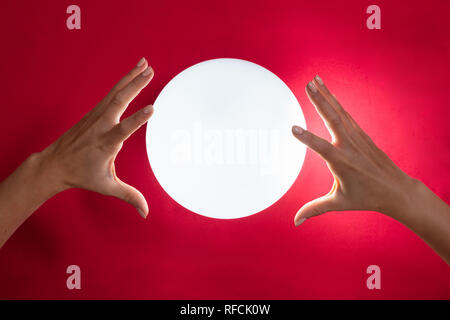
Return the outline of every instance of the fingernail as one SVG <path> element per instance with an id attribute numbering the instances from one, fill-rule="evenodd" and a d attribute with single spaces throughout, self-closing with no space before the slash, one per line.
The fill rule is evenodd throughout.
<path id="1" fill-rule="evenodd" d="M 142 218 L 146 219 L 146 216 L 144 212 L 139 208 L 137 208 L 138 213 L 140 214 Z"/>
<path id="2" fill-rule="evenodd" d="M 314 93 L 318 92 L 317 91 L 317 89 L 314 83 L 313 82 L 309 82 L 308 85 L 309 89 Z"/>
<path id="3" fill-rule="evenodd" d="M 154 106 L 150 105 L 148 106 L 143 109 L 143 113 L 146 114 L 152 113 L 151 112 L 153 108 L 153 107 Z"/>
<path id="4" fill-rule="evenodd" d="M 303 133 L 304 131 L 304 129 L 298 126 L 294 125 L 292 128 L 292 129 L 294 133 L 295 134 L 299 135 Z"/>
<path id="5" fill-rule="evenodd" d="M 142 66 L 145 62 L 145 58 L 143 58 L 145 57 L 141 58 L 137 64 L 137 68 L 138 67 Z"/>
<path id="6" fill-rule="evenodd" d="M 322 80 L 318 74 L 317 76 L 316 74 L 315 79 L 319 85 L 323 85 L 324 84 Z"/>
<path id="7" fill-rule="evenodd" d="M 303 223 L 306 219 L 307 218 L 303 218 L 295 222 L 295 226 L 297 227 Z"/>
<path id="8" fill-rule="evenodd" d="M 145 76 L 149 76 L 152 72 L 152 69 L 149 65 L 144 71 L 142 74 L 142 76 L 147 77 Z"/>

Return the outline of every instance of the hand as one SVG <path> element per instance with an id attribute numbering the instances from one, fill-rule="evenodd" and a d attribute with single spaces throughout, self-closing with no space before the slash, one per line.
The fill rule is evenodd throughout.
<path id="1" fill-rule="evenodd" d="M 331 94 L 318 75 L 306 87 L 307 95 L 324 121 L 333 139 L 331 143 L 297 126 L 293 126 L 292 131 L 296 138 L 320 155 L 326 162 L 334 177 L 334 183 L 329 193 L 304 205 L 298 212 L 294 220 L 296 227 L 307 219 L 331 211 L 356 210 L 368 210 L 381 212 L 390 215 L 399 210 L 408 200 L 410 191 L 414 189 L 417 181 L 411 178 L 396 166 L 383 151 L 379 149 L 369 137 L 343 108 L 334 95 Z"/>
<path id="2" fill-rule="evenodd" d="M 139 62 L 125 77 L 120 80 L 102 101 L 73 127 L 59 138 L 59 139 L 38 155 L 49 184 L 55 189 L 53 194 L 69 188 L 81 188 L 116 197 L 129 203 L 135 207 L 142 217 L 146 217 L 148 213 L 148 205 L 143 195 L 133 187 L 120 180 L 116 175 L 114 161 L 125 140 L 148 120 L 153 112 L 153 108 L 150 104 L 124 120 L 120 121 L 121 117 L 128 105 L 151 80 L 153 76 L 153 71 L 144 57 Z"/>

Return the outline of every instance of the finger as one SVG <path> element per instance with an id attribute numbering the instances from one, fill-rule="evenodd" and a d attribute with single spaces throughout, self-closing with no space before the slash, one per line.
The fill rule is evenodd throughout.
<path id="1" fill-rule="evenodd" d="M 310 81 L 306 87 L 306 91 L 308 96 L 310 100 L 313 104 L 321 117 L 324 121 L 328 129 L 334 140 L 338 139 L 346 135 L 344 128 L 342 124 L 342 120 L 340 116 L 335 109 L 318 89 L 314 81 Z"/>
<path id="2" fill-rule="evenodd" d="M 108 134 L 107 141 L 113 145 L 121 143 L 127 139 L 147 121 L 152 115 L 154 110 L 152 105 L 148 105 L 127 118 L 123 120 L 118 124 L 114 126 Z"/>
<path id="3" fill-rule="evenodd" d="M 143 71 L 148 67 L 148 63 L 146 59 L 144 57 L 139 60 L 139 61 L 135 67 L 129 71 L 129 73 L 122 78 L 113 88 L 111 91 L 112 94 L 114 94 L 118 91 L 124 87 L 139 74 Z"/>
<path id="4" fill-rule="evenodd" d="M 347 130 L 352 131 L 356 130 L 362 138 L 363 140 L 372 145 L 373 143 L 372 141 L 353 118 L 342 106 L 337 99 L 335 95 L 331 93 L 324 83 L 320 76 L 316 75 L 314 80 L 319 90 L 335 109 L 339 115 Z M 348 137 L 358 138 L 358 135 L 353 135 L 350 133 L 348 133 Z"/>
<path id="5" fill-rule="evenodd" d="M 110 195 L 120 199 L 134 206 L 140 215 L 145 219 L 149 212 L 147 203 L 144 197 L 141 192 L 140 192 L 135 188 L 125 183 L 119 179 L 111 186 Z"/>
<path id="6" fill-rule="evenodd" d="M 319 90 L 325 98 L 341 117 L 344 120 L 347 114 L 343 107 L 342 106 L 338 101 L 335 95 L 332 94 L 324 83 L 322 79 L 319 75 L 316 75 L 313 80 Z"/>
<path id="7" fill-rule="evenodd" d="M 154 74 L 153 69 L 149 66 L 144 70 L 137 75 L 122 88 L 115 93 L 107 107 L 107 111 L 114 119 L 118 121 L 129 104 L 152 79 Z"/>
<path id="8" fill-rule="evenodd" d="M 147 60 L 143 57 L 139 61 L 125 76 L 118 81 L 102 101 L 100 102 L 99 107 L 102 108 L 109 104 L 116 93 L 126 86 L 133 79 L 147 68 L 148 64 Z"/>
<path id="9" fill-rule="evenodd" d="M 294 219 L 294 223 L 297 228 L 301 224 L 307 219 L 327 212 L 332 211 L 338 210 L 334 200 L 333 196 L 327 195 L 314 200 L 304 205 L 297 213 Z"/>
<path id="10" fill-rule="evenodd" d="M 302 128 L 298 126 L 294 125 L 292 128 L 292 132 L 295 137 L 300 141 L 316 152 L 326 160 L 331 162 L 334 160 L 336 153 L 336 149 L 332 144 L 325 140 Z"/>
<path id="11" fill-rule="evenodd" d="M 141 58 L 141 59 L 134 68 L 129 71 L 127 75 L 123 77 L 99 103 L 82 118 L 85 119 L 91 119 L 91 121 L 95 121 L 103 116 L 105 108 L 107 108 L 112 99 L 118 91 L 128 84 L 130 81 L 147 68 L 148 64 L 145 58 Z"/>

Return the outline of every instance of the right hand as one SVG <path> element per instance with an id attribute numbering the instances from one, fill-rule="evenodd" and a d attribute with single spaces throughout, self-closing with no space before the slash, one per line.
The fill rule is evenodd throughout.
<path id="1" fill-rule="evenodd" d="M 365 210 L 376 211 L 391 215 L 400 210 L 400 207 L 408 203 L 412 191 L 420 182 L 411 178 L 395 165 L 387 155 L 381 150 L 376 145 L 345 110 L 324 84 L 320 77 L 316 76 L 306 87 L 307 95 L 324 121 L 333 138 L 331 143 L 297 126 L 293 126 L 292 131 L 295 137 L 317 153 L 326 161 L 329 168 L 334 177 L 334 183 L 329 193 L 304 205 L 298 212 L 294 220 L 296 227 L 307 219 L 331 211 L 358 210 Z"/>

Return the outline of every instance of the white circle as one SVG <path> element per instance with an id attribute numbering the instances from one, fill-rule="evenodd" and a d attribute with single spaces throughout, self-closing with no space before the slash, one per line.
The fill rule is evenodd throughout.
<path id="1" fill-rule="evenodd" d="M 198 214 L 215 218 L 228 219 L 249 216 L 267 208 L 281 198 L 291 186 L 297 177 L 303 164 L 306 148 L 291 135 L 291 126 L 295 124 L 305 127 L 305 121 L 298 101 L 284 82 L 273 73 L 256 64 L 241 59 L 214 59 L 199 63 L 186 69 L 173 78 L 163 89 L 154 103 L 155 114 L 148 123 L 146 136 L 148 157 L 153 171 L 162 188 L 180 205 Z"/>

